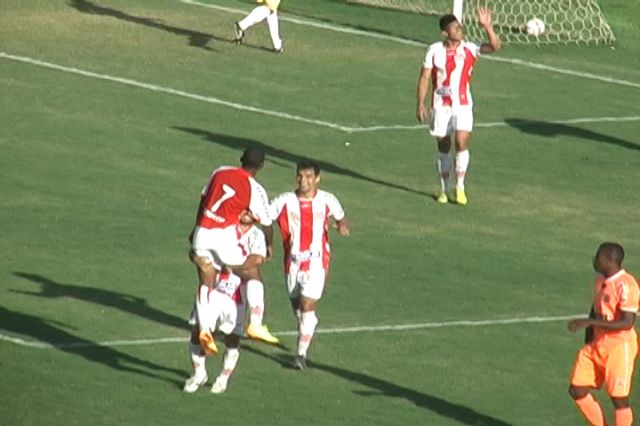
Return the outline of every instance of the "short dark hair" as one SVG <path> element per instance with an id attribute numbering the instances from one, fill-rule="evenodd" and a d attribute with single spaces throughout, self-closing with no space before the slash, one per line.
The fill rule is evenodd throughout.
<path id="1" fill-rule="evenodd" d="M 612 242 L 603 242 L 599 247 L 597 253 L 614 262 L 619 266 L 621 266 L 625 256 L 624 249 L 620 244 Z"/>
<path id="2" fill-rule="evenodd" d="M 314 160 L 308 159 L 303 159 L 298 162 L 296 168 L 296 173 L 300 172 L 301 170 L 312 169 L 313 169 L 316 176 L 320 175 L 320 166 L 318 162 Z"/>
<path id="3" fill-rule="evenodd" d="M 456 22 L 458 21 L 455 15 L 451 14 L 447 14 L 443 16 L 442 16 L 439 21 L 439 27 L 441 31 L 446 31 L 448 27 L 451 23 Z"/>
<path id="4" fill-rule="evenodd" d="M 262 150 L 255 148 L 247 148 L 240 159 L 242 166 L 248 168 L 258 168 L 262 166 L 265 160 L 265 154 Z"/>

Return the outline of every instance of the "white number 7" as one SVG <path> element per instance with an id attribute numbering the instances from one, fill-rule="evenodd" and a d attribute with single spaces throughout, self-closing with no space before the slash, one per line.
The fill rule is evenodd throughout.
<path id="1" fill-rule="evenodd" d="M 223 202 L 233 197 L 236 193 L 234 189 L 229 186 L 225 184 L 223 184 L 222 189 L 223 187 L 224 194 L 214 203 L 210 209 L 211 212 L 216 212 L 219 208 Z"/>

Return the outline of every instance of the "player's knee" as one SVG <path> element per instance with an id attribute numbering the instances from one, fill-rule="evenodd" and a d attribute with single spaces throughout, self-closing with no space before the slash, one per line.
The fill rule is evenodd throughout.
<path id="1" fill-rule="evenodd" d="M 588 393 L 588 389 L 571 385 L 570 384 L 568 391 L 569 395 L 575 400 L 578 400 L 584 398 Z"/>
<path id="2" fill-rule="evenodd" d="M 190 259 L 196 266 L 200 271 L 206 272 L 210 272 L 214 269 L 212 261 L 208 258 L 203 256 L 197 256 L 194 252 L 190 252 Z"/>
<path id="3" fill-rule="evenodd" d="M 228 348 L 232 348 L 236 349 L 239 347 L 240 341 L 240 337 L 238 334 L 232 333 L 230 334 L 225 336 L 225 346 Z"/>
<path id="4" fill-rule="evenodd" d="M 190 337 L 190 342 L 194 344 L 199 344 L 199 328 L 198 326 L 194 326 L 192 329 Z"/>
<path id="5" fill-rule="evenodd" d="M 630 407 L 630 402 L 628 397 L 624 397 L 620 398 L 616 397 L 611 397 L 612 402 L 615 408 L 618 409 L 622 409 Z"/>

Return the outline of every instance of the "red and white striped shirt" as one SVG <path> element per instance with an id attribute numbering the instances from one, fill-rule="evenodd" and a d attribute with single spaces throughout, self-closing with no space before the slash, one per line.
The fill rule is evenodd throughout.
<path id="1" fill-rule="evenodd" d="M 432 86 L 433 90 L 432 107 L 451 106 L 472 106 L 472 99 L 470 85 L 474 65 L 480 53 L 480 46 L 470 42 L 461 41 L 457 49 L 447 49 L 442 41 L 429 46 L 422 68 L 431 69 Z"/>
<path id="2" fill-rule="evenodd" d="M 213 171 L 208 182 L 203 189 L 201 195 L 204 202 L 201 210 L 198 214 L 197 225 L 204 228 L 224 228 L 239 222 L 239 216 L 245 209 L 249 209 L 261 224 L 267 226 L 271 225 L 271 220 L 268 213 L 268 199 L 265 189 L 245 170 L 238 167 L 223 166 Z"/>
<path id="3" fill-rule="evenodd" d="M 281 233 L 285 255 L 285 269 L 287 273 L 291 262 L 299 263 L 301 271 L 308 270 L 312 259 L 321 259 L 324 269 L 328 267 L 330 259 L 330 249 L 328 233 L 328 221 L 331 216 L 338 222 L 345 217 L 345 213 L 338 199 L 333 194 L 319 189 L 312 199 L 301 199 L 293 192 L 284 193 L 275 198 L 270 206 L 272 219 L 277 220 Z"/>

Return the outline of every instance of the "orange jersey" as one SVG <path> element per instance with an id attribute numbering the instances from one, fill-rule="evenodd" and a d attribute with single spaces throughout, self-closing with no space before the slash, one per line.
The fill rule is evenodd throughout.
<path id="1" fill-rule="evenodd" d="M 622 312 L 631 312 L 637 314 L 640 307 L 640 289 L 635 278 L 624 270 L 621 270 L 607 279 L 601 275 L 596 278 L 594 285 L 594 292 L 593 305 L 600 319 L 607 321 L 612 321 L 617 320 L 621 316 Z M 614 337 L 624 339 L 637 339 L 636 333 L 634 328 L 627 330 L 608 330 L 594 326 L 594 342 L 603 337 Z"/>

